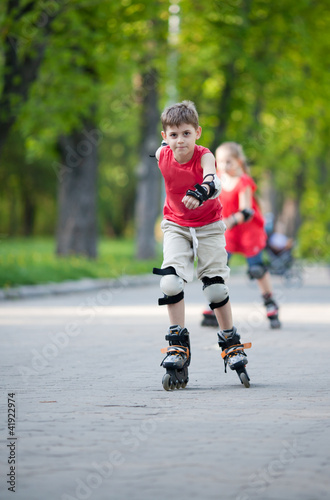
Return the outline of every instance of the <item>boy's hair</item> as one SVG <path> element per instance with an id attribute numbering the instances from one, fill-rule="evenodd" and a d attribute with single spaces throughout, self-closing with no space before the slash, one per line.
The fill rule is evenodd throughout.
<path id="1" fill-rule="evenodd" d="M 161 120 L 163 129 L 165 132 L 167 127 L 174 126 L 178 127 L 184 123 L 192 125 L 196 131 L 199 126 L 199 120 L 197 111 L 195 106 L 192 101 L 185 100 L 180 103 L 177 103 L 169 106 L 165 109 L 161 115 Z"/>
<path id="2" fill-rule="evenodd" d="M 230 155 L 237 159 L 241 162 L 243 170 L 247 174 L 249 170 L 246 157 L 243 150 L 243 147 L 239 144 L 235 142 L 231 141 L 232 142 L 225 142 L 220 145 L 217 149 L 226 149 L 229 151 Z"/>

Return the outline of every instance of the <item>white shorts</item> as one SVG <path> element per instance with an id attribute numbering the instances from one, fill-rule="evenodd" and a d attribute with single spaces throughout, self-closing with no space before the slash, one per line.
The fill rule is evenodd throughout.
<path id="1" fill-rule="evenodd" d="M 194 274 L 194 261 L 197 256 L 197 278 L 221 276 L 225 280 L 229 278 L 230 269 L 227 265 L 227 253 L 225 249 L 226 242 L 224 234 L 226 227 L 222 220 L 214 223 L 199 227 L 191 228 L 182 226 L 164 219 L 161 224 L 161 228 L 164 234 L 163 247 L 163 259 L 162 268 L 173 266 L 177 274 L 187 282 L 192 282 Z"/>

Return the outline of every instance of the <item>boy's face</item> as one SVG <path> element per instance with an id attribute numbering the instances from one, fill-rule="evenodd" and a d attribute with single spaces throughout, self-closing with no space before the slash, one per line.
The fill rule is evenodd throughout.
<path id="1" fill-rule="evenodd" d="M 167 143 L 170 147 L 174 154 L 176 161 L 180 163 L 187 163 L 192 157 L 194 152 L 195 142 L 200 138 L 202 131 L 200 126 L 196 129 L 191 124 L 184 123 L 178 126 L 168 126 L 165 131 L 162 132 L 162 137 Z"/>

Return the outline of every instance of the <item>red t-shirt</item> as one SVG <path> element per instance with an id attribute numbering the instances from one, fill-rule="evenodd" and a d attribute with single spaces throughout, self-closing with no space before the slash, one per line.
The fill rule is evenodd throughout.
<path id="1" fill-rule="evenodd" d="M 265 247 L 267 236 L 264 227 L 264 220 L 260 208 L 254 195 L 256 189 L 256 185 L 252 178 L 246 174 L 243 174 L 232 191 L 227 191 L 223 188 L 220 196 L 223 207 L 223 217 L 226 218 L 232 214 L 239 211 L 239 194 L 244 191 L 248 186 L 251 187 L 253 196 L 252 203 L 252 208 L 254 211 L 254 217 L 249 221 L 226 230 L 225 235 L 227 244 L 225 249 L 230 253 L 240 253 L 247 257 L 251 257 L 259 253 Z"/>
<path id="2" fill-rule="evenodd" d="M 161 149 L 159 159 L 159 167 L 164 178 L 166 195 L 163 213 L 165 219 L 186 227 L 198 227 L 213 223 L 221 219 L 221 204 L 219 198 L 207 200 L 199 207 L 193 210 L 187 209 L 182 201 L 188 189 L 194 189 L 195 184 L 201 184 L 203 180 L 203 169 L 201 166 L 201 157 L 205 154 L 211 151 L 203 146 L 195 145 L 194 153 L 190 161 L 182 165 L 176 161 L 173 153 L 169 146 L 166 146 Z"/>

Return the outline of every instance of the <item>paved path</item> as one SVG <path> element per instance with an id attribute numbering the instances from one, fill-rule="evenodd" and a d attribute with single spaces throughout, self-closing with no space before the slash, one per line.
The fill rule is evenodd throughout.
<path id="1" fill-rule="evenodd" d="M 162 389 L 161 380 L 164 370 L 159 367 L 167 322 L 166 309 L 156 306 L 159 291 L 157 276 L 154 285 L 137 288 L 127 287 L 124 280 L 115 288 L 86 293 L 0 302 L 0 371 L 1 389 L 0 424 L 1 437 L 0 460 L 0 498 L 22 500 L 71 500 L 75 499 L 116 500 L 164 500 L 169 498 L 219 500 L 321 500 L 330 498 L 330 395 L 330 307 L 329 272 L 325 269 L 306 269 L 304 286 L 287 289 L 277 277 L 274 287 L 281 303 L 282 330 L 269 330 L 257 289 L 242 275 L 232 276 L 230 284 L 234 316 L 244 341 L 253 341 L 253 348 L 248 351 L 251 388 L 245 389 L 234 372 L 224 373 L 223 364 L 216 342 L 216 329 L 200 327 L 201 311 L 204 306 L 200 283 L 194 282 L 186 288 L 188 326 L 192 340 L 192 359 L 189 384 L 185 390 L 167 392 Z M 15 435 L 9 440 L 7 393 L 15 393 L 16 422 Z M 12 476 L 15 493 L 8 491 L 6 481 L 10 472 L 9 457 L 16 461 Z"/>

